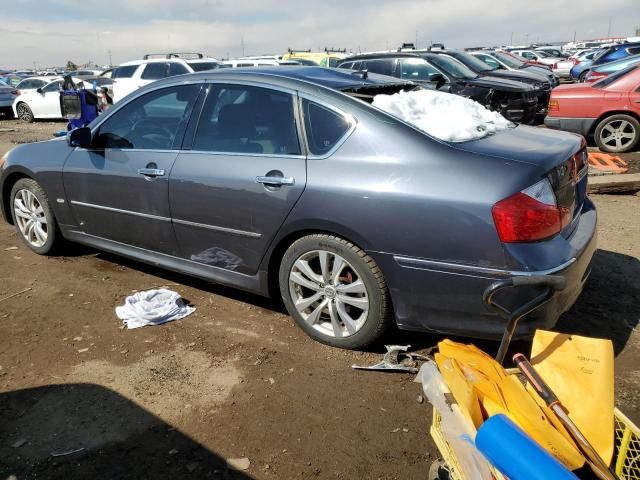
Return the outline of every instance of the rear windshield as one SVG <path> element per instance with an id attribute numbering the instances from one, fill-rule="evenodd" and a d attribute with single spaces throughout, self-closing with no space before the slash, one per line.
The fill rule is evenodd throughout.
<path id="1" fill-rule="evenodd" d="M 190 67 L 196 72 L 211 70 L 215 69 L 219 67 L 219 63 L 217 62 L 187 62 Z"/>
<path id="2" fill-rule="evenodd" d="M 477 74 L 460 62 L 452 58 L 437 54 L 429 57 L 429 61 L 446 72 L 448 74 L 459 79 L 472 79 L 477 77 Z"/>
<path id="3" fill-rule="evenodd" d="M 603 79 L 594 83 L 592 88 L 604 88 L 609 85 L 626 75 L 640 66 L 636 64 L 637 65 L 632 65 L 626 68 L 614 73 Z"/>

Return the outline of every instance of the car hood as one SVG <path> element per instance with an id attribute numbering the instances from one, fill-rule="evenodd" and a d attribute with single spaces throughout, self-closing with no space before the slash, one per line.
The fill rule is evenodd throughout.
<path id="1" fill-rule="evenodd" d="M 518 125 L 517 127 L 502 131 L 481 139 L 452 145 L 456 148 L 472 153 L 502 158 L 509 160 L 540 166 L 543 174 L 563 162 L 579 151 L 582 145 L 582 136 L 570 133 L 555 131 L 522 125 Z"/>
<path id="2" fill-rule="evenodd" d="M 496 70 L 491 71 L 481 72 L 478 75 L 489 77 L 513 80 L 533 85 L 538 84 L 538 87 L 542 87 L 542 82 L 548 82 L 548 79 L 536 74 L 522 71 Z"/>
<path id="3" fill-rule="evenodd" d="M 532 92 L 534 89 L 531 85 L 517 81 L 504 78 L 491 77 L 485 76 L 479 76 L 473 79 L 460 80 L 468 85 L 469 85 L 504 91 L 521 92 Z"/>

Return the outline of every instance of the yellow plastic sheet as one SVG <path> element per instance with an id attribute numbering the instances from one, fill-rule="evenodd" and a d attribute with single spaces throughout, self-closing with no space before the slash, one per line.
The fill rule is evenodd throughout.
<path id="1" fill-rule="evenodd" d="M 567 410 L 571 419 L 586 437 L 607 464 L 611 461 L 614 449 L 614 355 L 612 342 L 608 340 L 537 330 L 532 344 L 531 361 L 538 373 L 550 387 Z"/>
<path id="2" fill-rule="evenodd" d="M 545 410 L 541 407 L 515 375 L 507 375 L 502 367 L 491 357 L 474 346 L 461 344 L 450 340 L 444 340 L 438 344 L 440 356 L 438 364 L 445 364 L 450 359 L 449 367 L 458 369 L 477 397 L 485 418 L 498 413 L 505 413 L 537 442 L 571 470 L 579 468 L 584 464 L 584 458 L 577 448 L 574 442 L 554 427 Z M 462 410 L 473 404 L 469 399 L 474 397 L 459 385 L 458 375 L 452 393 Z M 470 411 L 466 413 L 472 420 L 476 413 Z"/>

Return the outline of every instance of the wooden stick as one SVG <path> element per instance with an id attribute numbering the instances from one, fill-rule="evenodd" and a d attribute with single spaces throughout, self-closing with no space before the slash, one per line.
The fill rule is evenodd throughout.
<path id="1" fill-rule="evenodd" d="M 30 287 L 21 291 L 10 295 L 1 299 L 0 298 L 0 302 L 7 300 L 32 290 L 32 288 Z"/>

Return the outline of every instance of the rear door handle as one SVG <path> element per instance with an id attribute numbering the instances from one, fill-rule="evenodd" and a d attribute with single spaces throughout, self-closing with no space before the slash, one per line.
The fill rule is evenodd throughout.
<path id="1" fill-rule="evenodd" d="M 266 176 L 259 176 L 255 178 L 256 183 L 260 183 L 268 185 L 287 186 L 293 186 L 295 183 L 295 179 L 292 177 L 267 176 Z"/>
<path id="2" fill-rule="evenodd" d="M 165 170 L 163 169 L 151 168 L 142 168 L 137 170 L 137 173 L 148 177 L 155 177 L 164 176 L 165 174 Z"/>

